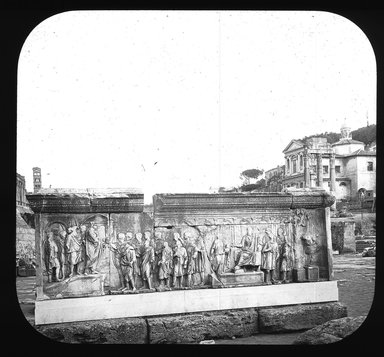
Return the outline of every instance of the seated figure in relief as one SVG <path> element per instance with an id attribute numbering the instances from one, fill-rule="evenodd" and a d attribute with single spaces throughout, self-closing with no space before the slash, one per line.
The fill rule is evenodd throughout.
<path id="1" fill-rule="evenodd" d="M 239 257 L 235 267 L 235 271 L 242 269 L 251 267 L 252 270 L 260 271 L 261 259 L 261 252 L 262 246 L 258 242 L 257 236 L 252 236 L 250 228 L 247 228 L 247 232 L 242 238 L 241 245 L 235 245 L 235 247 L 241 249 Z"/>

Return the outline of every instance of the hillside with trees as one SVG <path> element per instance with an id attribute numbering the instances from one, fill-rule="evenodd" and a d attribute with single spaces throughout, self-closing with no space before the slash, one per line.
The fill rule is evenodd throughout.
<path id="1" fill-rule="evenodd" d="M 362 127 L 351 132 L 352 134 L 352 138 L 355 140 L 360 141 L 367 145 L 371 143 L 376 140 L 376 123 L 365 127 Z M 340 133 L 330 132 L 323 132 L 325 133 L 310 135 L 311 136 L 306 136 L 298 140 L 304 141 L 307 139 L 314 137 L 325 137 L 330 144 L 332 144 L 336 142 L 340 139 Z"/>

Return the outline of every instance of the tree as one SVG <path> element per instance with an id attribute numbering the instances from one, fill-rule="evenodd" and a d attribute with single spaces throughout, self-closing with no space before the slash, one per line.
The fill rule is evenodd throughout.
<path id="1" fill-rule="evenodd" d="M 249 169 L 244 171 L 240 173 L 240 178 L 244 180 L 242 185 L 239 187 L 240 191 L 245 192 L 247 192 L 255 190 L 262 190 L 265 186 L 265 180 L 266 179 L 262 178 L 251 184 L 249 183 L 249 179 L 252 178 L 256 179 L 261 176 L 264 172 L 264 171 L 265 170 L 256 168 L 257 169 Z"/>
<path id="2" fill-rule="evenodd" d="M 242 172 L 240 176 L 246 177 L 249 178 L 254 178 L 256 179 L 264 173 L 264 170 L 260 169 L 262 170 L 255 168 L 257 169 L 249 169 Z"/>

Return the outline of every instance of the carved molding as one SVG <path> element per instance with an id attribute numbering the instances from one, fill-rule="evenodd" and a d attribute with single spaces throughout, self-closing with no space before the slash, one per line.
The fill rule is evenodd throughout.
<path id="1" fill-rule="evenodd" d="M 86 213 L 117 212 L 143 212 L 144 198 L 144 194 L 125 192 L 115 192 L 102 194 L 101 192 L 94 193 L 90 192 L 81 192 L 77 193 L 70 190 L 69 191 L 65 191 L 45 193 L 44 192 L 35 194 L 27 195 L 27 198 L 30 204 L 31 209 L 36 213 Z"/>

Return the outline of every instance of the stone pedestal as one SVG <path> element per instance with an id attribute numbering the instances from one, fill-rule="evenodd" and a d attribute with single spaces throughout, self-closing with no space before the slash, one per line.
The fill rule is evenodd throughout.
<path id="1" fill-rule="evenodd" d="M 305 268 L 304 266 L 305 272 L 305 276 L 308 281 L 319 281 L 319 268 L 315 266 L 306 266 Z"/>
<path id="2" fill-rule="evenodd" d="M 97 320 L 128 317 L 140 317 L 191 313 L 205 311 L 218 311 L 222 310 L 305 304 L 334 302 L 338 302 L 338 294 L 337 281 L 321 281 L 319 282 L 310 282 L 299 284 L 292 283 L 288 284 L 268 285 L 214 289 L 202 289 L 182 290 L 137 294 L 109 295 L 81 298 L 76 298 L 41 300 L 37 300 L 35 304 L 35 324 L 38 325 L 67 322 Z"/>
<path id="3" fill-rule="evenodd" d="M 304 268 L 300 268 L 298 269 L 293 269 L 292 277 L 294 282 L 303 282 L 307 280 L 306 276 L 306 272 Z"/>
<path id="4" fill-rule="evenodd" d="M 227 287 L 232 286 L 260 285 L 264 283 L 264 273 L 260 271 L 255 271 L 257 272 L 224 273 L 217 278 L 220 280 L 212 279 L 211 283 L 212 287 L 219 287 L 223 286 Z"/>

